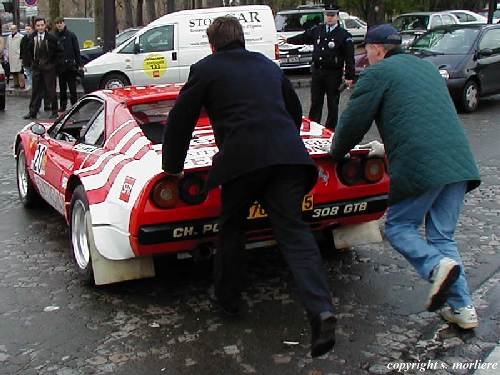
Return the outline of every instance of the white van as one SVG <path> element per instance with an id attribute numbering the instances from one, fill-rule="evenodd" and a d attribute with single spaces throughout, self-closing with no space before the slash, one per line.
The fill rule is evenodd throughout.
<path id="1" fill-rule="evenodd" d="M 190 66 L 211 53 L 206 32 L 208 27 L 215 18 L 228 15 L 236 17 L 243 26 L 247 49 L 260 52 L 278 64 L 277 34 L 271 9 L 267 6 L 257 5 L 250 6 L 226 7 L 205 9 L 185 10 L 165 15 L 154 21 L 139 31 L 134 38 L 117 47 L 111 52 L 105 54 L 85 65 L 83 84 L 86 93 L 99 89 L 120 87 L 132 84 L 137 85 L 185 82 L 188 77 Z"/>

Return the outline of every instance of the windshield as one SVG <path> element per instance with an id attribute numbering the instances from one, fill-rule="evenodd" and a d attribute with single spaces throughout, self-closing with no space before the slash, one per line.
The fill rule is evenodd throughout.
<path id="1" fill-rule="evenodd" d="M 392 23 L 394 27 L 400 31 L 426 30 L 429 20 L 429 15 L 403 15 L 396 18 Z"/>
<path id="2" fill-rule="evenodd" d="M 275 20 L 276 28 L 278 32 L 286 32 L 303 31 L 308 29 L 322 22 L 323 22 L 323 11 L 318 11 L 320 12 L 306 13 L 280 14 L 276 14 Z"/>
<path id="3" fill-rule="evenodd" d="M 457 29 L 455 30 L 435 30 L 424 35 L 413 43 L 411 48 L 425 50 L 434 53 L 451 55 L 454 54 L 467 54 L 470 50 L 479 33 L 479 29 Z"/>
<path id="4" fill-rule="evenodd" d="M 128 30 L 124 31 L 116 36 L 116 40 L 115 45 L 118 46 L 122 44 L 136 34 L 138 30 L 132 29 L 133 30 Z"/>

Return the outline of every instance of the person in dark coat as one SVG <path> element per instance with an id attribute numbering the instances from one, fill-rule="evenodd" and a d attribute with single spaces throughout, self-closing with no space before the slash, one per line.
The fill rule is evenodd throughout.
<path id="1" fill-rule="evenodd" d="M 361 75 L 351 96 L 347 108 L 342 114 L 334 136 L 330 153 L 335 160 L 339 160 L 360 141 L 375 121 L 387 152 L 391 180 L 385 234 L 391 245 L 407 259 L 423 279 L 432 282 L 426 305 L 428 311 L 435 311 L 448 304 L 441 312 L 442 317 L 466 330 L 477 327 L 479 323 L 454 235 L 466 193 L 480 185 L 480 176 L 464 130 L 456 111 L 445 82 L 434 65 L 415 56 L 403 53 L 400 48 L 401 36 L 393 26 L 385 24 L 371 28 L 365 36 L 367 55 L 370 65 Z M 367 145 L 372 155 L 384 156 L 384 147 L 375 141 Z M 423 236 L 420 226 L 425 223 L 425 232 Z"/>
<path id="2" fill-rule="evenodd" d="M 62 17 L 58 17 L 55 21 L 56 30 L 55 35 L 61 48 L 64 52 L 64 62 L 58 75 L 60 92 L 60 105 L 59 112 L 65 112 L 67 104 L 67 91 L 69 87 L 71 105 L 75 104 L 77 100 L 76 81 L 77 76 L 81 63 L 80 56 L 79 43 L 75 34 L 69 30 L 68 30 Z"/>
<path id="3" fill-rule="evenodd" d="M 58 45 L 57 38 L 46 30 L 46 22 L 44 18 L 37 18 L 35 21 L 35 27 L 36 31 L 32 39 L 30 39 L 29 50 L 32 54 L 31 58 L 33 74 L 33 83 L 31 99 L 29 107 L 29 113 L 24 116 L 25 119 L 35 119 L 41 104 L 42 99 L 45 99 L 49 102 L 44 105 L 50 104 L 52 113 L 49 117 L 55 119 L 57 116 L 57 94 L 56 89 L 57 69 L 61 67 L 62 51 Z"/>
<path id="4" fill-rule="evenodd" d="M 345 71 L 345 80 L 348 87 L 352 86 L 355 74 L 354 46 L 351 34 L 339 25 L 339 8 L 334 5 L 326 5 L 325 10 L 325 22 L 315 26 L 298 35 L 282 40 L 291 44 L 304 44 L 313 45 L 311 89 L 311 105 L 309 115 L 310 119 L 319 123 L 321 120 L 325 93 L 327 97 L 328 114 L 324 127 L 335 129 L 338 119 L 338 110 L 340 95 L 340 88 Z"/>
<path id="5" fill-rule="evenodd" d="M 208 189 L 221 185 L 222 211 L 219 220 L 219 236 L 214 268 L 214 302 L 228 314 L 237 314 L 240 300 L 242 274 L 244 270 L 245 226 L 251 205 L 258 200 L 267 212 L 277 241 L 293 273 L 300 297 L 311 321 L 312 329 L 311 355 L 317 356 L 328 352 L 334 345 L 335 320 L 329 286 L 319 250 L 308 225 L 302 219 L 301 207 L 304 197 L 316 183 L 317 170 L 300 137 L 302 118 L 301 104 L 291 84 L 277 65 L 260 53 L 246 51 L 242 27 L 237 19 L 229 16 L 216 18 L 207 31 L 213 54 L 191 66 L 189 77 L 168 117 L 163 146 L 163 169 L 171 175 L 182 176 L 184 162 L 196 122 L 203 106 L 210 118 L 219 152 L 214 156 L 207 184 Z"/>

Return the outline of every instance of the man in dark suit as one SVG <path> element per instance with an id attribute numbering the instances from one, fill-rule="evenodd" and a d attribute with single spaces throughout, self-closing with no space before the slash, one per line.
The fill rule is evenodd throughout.
<path id="1" fill-rule="evenodd" d="M 219 152 L 213 159 L 213 164 L 207 183 L 207 189 L 222 185 L 222 210 L 219 220 L 220 232 L 214 267 L 215 289 L 215 302 L 228 314 L 237 315 L 241 289 L 241 278 L 244 268 L 245 227 L 250 206 L 258 199 L 268 214 L 276 239 L 294 276 L 300 298 L 310 318 L 312 330 L 311 355 L 317 356 L 328 352 L 334 345 L 335 320 L 327 278 L 317 245 L 308 225 L 302 218 L 301 207 L 304 196 L 315 185 L 317 170 L 300 137 L 299 131 L 302 120 L 301 104 L 291 84 L 277 65 L 261 54 L 247 51 L 242 28 L 237 19 L 232 17 L 221 17 L 214 20 L 207 32 L 213 54 L 192 65 L 189 77 L 168 117 L 163 146 L 163 168 L 167 173 L 181 177 L 189 143 L 201 109 L 205 108 L 210 118 Z"/>
<path id="2" fill-rule="evenodd" d="M 52 113 L 49 118 L 57 118 L 57 103 L 56 80 L 57 77 L 56 68 L 60 66 L 62 57 L 62 51 L 57 42 L 57 38 L 53 35 L 46 31 L 46 23 L 44 18 L 36 18 L 35 25 L 36 32 L 30 40 L 29 49 L 32 56 L 33 85 L 31 99 L 29 107 L 29 113 L 23 117 L 26 119 L 35 119 L 41 104 L 41 100 L 45 98 L 49 101 L 44 105 L 51 104 Z"/>

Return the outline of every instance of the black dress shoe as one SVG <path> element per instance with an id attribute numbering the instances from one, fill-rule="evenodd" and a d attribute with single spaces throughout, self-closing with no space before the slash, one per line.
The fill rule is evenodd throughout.
<path id="1" fill-rule="evenodd" d="M 29 120 L 27 119 L 36 119 L 36 116 L 29 113 L 25 115 L 24 114 L 23 119 Z"/>
<path id="2" fill-rule="evenodd" d="M 222 302 L 222 301 L 217 298 L 215 294 L 215 290 L 214 286 L 212 286 L 208 289 L 208 293 L 209 299 L 213 305 L 217 307 L 223 314 L 229 317 L 235 317 L 239 316 L 239 302 L 231 303 Z"/>
<path id="3" fill-rule="evenodd" d="M 312 338 L 311 347 L 311 357 L 317 357 L 327 353 L 332 349 L 335 343 L 335 335 L 336 319 L 332 312 L 327 311 L 320 314 L 311 321 Z"/>

